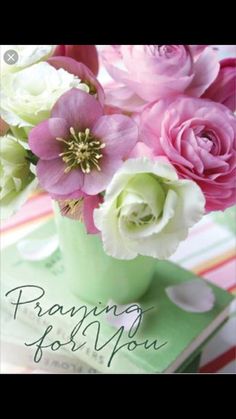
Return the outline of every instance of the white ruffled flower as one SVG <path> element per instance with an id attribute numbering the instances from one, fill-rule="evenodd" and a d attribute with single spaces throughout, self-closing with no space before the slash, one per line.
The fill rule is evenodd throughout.
<path id="1" fill-rule="evenodd" d="M 10 72 L 15 72 L 43 60 L 45 60 L 50 56 L 51 56 L 55 47 L 54 45 L 2 45 L 1 48 L 1 59 L 0 63 L 1 67 L 1 73 L 4 74 Z M 8 63 L 4 58 L 4 56 L 7 51 L 15 51 L 18 57 L 17 61 L 13 64 L 11 58 Z"/>
<path id="2" fill-rule="evenodd" d="M 128 159 L 114 176 L 106 191 L 104 202 L 99 208 L 94 210 L 94 219 L 96 227 L 100 229 L 105 252 L 112 257 L 120 259 L 132 259 L 139 255 L 149 256 L 160 259 L 165 259 L 175 252 L 180 241 L 187 237 L 189 228 L 199 221 L 204 213 L 205 199 L 201 190 L 194 181 L 179 179 L 175 170 L 172 165 L 162 159 L 152 160 L 146 158 Z"/>
<path id="3" fill-rule="evenodd" d="M 31 165 L 27 158 L 27 151 L 15 138 L 9 135 L 6 135 L 0 138 L 0 211 L 1 219 L 5 219 L 9 217 L 20 208 L 20 207 L 27 199 L 34 189 L 35 191 L 37 184 L 37 180 L 31 170 Z"/>
<path id="4" fill-rule="evenodd" d="M 65 92 L 74 87 L 89 92 L 89 87 L 81 82 L 79 78 L 68 72 L 63 69 L 57 69 L 45 62 L 40 62 L 15 73 L 11 73 L 7 74 L 2 77 L 2 90 L 0 100 L 0 107 L 3 119 L 10 125 L 21 127 L 33 127 L 43 120 L 48 118 L 51 110 L 58 98 Z"/>

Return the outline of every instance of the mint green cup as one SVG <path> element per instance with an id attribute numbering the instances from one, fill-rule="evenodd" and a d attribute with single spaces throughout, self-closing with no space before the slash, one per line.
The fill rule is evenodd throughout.
<path id="1" fill-rule="evenodd" d="M 157 261 L 153 258 L 149 257 L 139 256 L 132 260 L 119 260 L 109 256 L 104 252 L 101 239 L 98 235 L 90 235 L 86 233 L 84 224 L 79 221 L 70 219 L 61 215 L 58 208 L 55 205 L 55 217 L 65 269 L 65 279 L 71 291 L 77 296 L 84 300 L 95 304 L 100 303 L 106 304 L 111 299 L 117 303 L 122 304 L 131 303 L 136 301 L 145 294 L 149 287 L 153 278 Z"/>

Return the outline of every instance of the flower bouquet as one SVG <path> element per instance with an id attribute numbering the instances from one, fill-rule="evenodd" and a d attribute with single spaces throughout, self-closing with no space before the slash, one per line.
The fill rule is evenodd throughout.
<path id="1" fill-rule="evenodd" d="M 37 187 L 44 189 L 55 202 L 56 220 L 68 279 L 74 292 L 84 299 L 92 302 L 113 300 L 119 303 L 128 303 L 139 299 L 147 290 L 152 280 L 158 260 L 168 259 L 176 250 L 180 242 L 186 239 L 189 229 L 210 211 L 224 210 L 236 204 L 236 146 L 235 89 L 236 71 L 234 58 L 226 58 L 220 61 L 218 48 L 205 45 L 117 45 L 96 48 L 91 45 L 31 46 L 4 46 L 1 50 L 1 143 L 0 160 L 1 182 L 1 216 L 6 218 L 19 208 Z M 14 50 L 18 58 L 12 65 L 6 58 L 9 50 Z"/>

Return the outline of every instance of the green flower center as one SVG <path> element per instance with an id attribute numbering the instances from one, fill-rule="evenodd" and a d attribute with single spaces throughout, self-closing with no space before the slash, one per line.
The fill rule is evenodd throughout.
<path id="1" fill-rule="evenodd" d="M 70 132 L 71 136 L 66 140 L 62 138 L 58 137 L 56 139 L 63 142 L 65 144 L 64 151 L 61 153 L 59 155 L 66 164 L 65 173 L 68 173 L 73 169 L 81 168 L 82 172 L 88 174 L 94 169 L 98 171 L 101 171 L 100 162 L 103 156 L 102 149 L 106 146 L 101 141 L 93 136 L 88 128 L 83 132 L 76 133 L 73 127 L 71 127 Z"/>
<path id="2" fill-rule="evenodd" d="M 124 230 L 130 234 L 135 234 L 141 231 L 145 231 L 154 224 L 158 224 L 162 217 L 166 195 L 161 181 L 155 175 L 155 177 L 148 173 L 140 173 L 134 175 L 127 183 L 124 190 L 121 192 L 117 199 L 117 215 L 120 220 L 120 224 Z"/>
<path id="3" fill-rule="evenodd" d="M 151 212 L 151 208 L 145 203 L 144 203 L 136 206 L 135 210 L 131 212 L 128 218 L 128 222 L 136 226 L 140 226 L 149 224 L 155 221 L 157 219 L 156 218 Z"/>

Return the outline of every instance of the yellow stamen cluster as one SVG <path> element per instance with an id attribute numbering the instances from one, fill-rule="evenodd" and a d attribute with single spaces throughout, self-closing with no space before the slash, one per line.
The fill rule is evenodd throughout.
<path id="1" fill-rule="evenodd" d="M 71 137 L 67 140 L 59 137 L 55 138 L 59 141 L 62 141 L 65 145 L 64 151 L 59 155 L 66 164 L 65 173 L 69 173 L 72 169 L 79 168 L 83 171 L 82 172 L 87 174 L 91 172 L 91 170 L 95 169 L 99 171 L 101 170 L 100 165 L 100 161 L 103 156 L 101 150 L 106 146 L 101 141 L 93 136 L 88 128 L 83 132 L 76 133 L 73 127 L 71 127 L 70 130 Z"/>
<path id="2" fill-rule="evenodd" d="M 59 201 L 61 210 L 63 215 L 66 216 L 82 221 L 83 217 L 83 198 L 79 198 L 81 199 L 75 199 L 69 200 Z"/>

